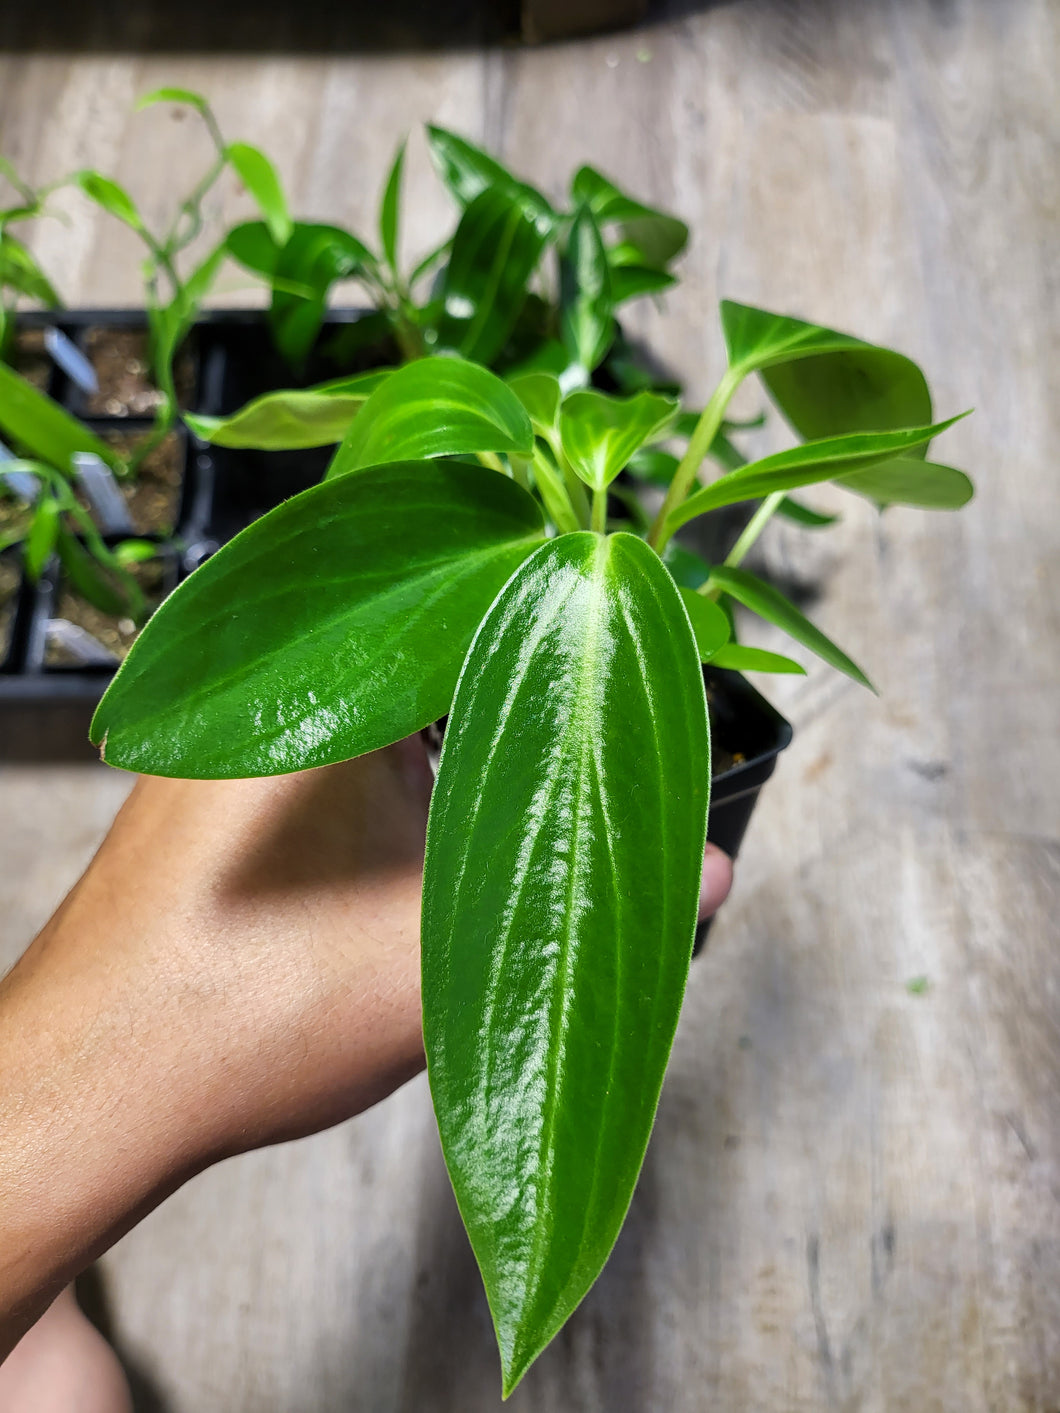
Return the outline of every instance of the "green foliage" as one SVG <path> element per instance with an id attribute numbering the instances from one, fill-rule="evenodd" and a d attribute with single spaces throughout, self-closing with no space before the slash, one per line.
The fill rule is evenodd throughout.
<path id="1" fill-rule="evenodd" d="M 185 414 L 184 421 L 202 440 L 225 447 L 269 449 L 297 449 L 333 445 L 343 440 L 354 418 L 370 395 L 391 375 L 390 370 L 381 370 L 334 380 L 306 389 L 283 390 L 262 395 L 227 417 Z"/>
<path id="2" fill-rule="evenodd" d="M 78 453 L 93 453 L 112 466 L 119 464 L 115 454 L 92 432 L 57 403 L 0 362 L 0 432 L 16 446 L 67 475 L 71 473 L 72 457 Z"/>
<path id="3" fill-rule="evenodd" d="M 643 1158 L 684 992 L 696 917 L 708 797 L 709 749 L 703 681 L 686 616 L 670 579 L 642 540 L 580 533 L 547 544 L 522 566 L 493 604 L 468 655 L 452 709 L 429 823 L 423 917 L 424 1030 L 430 1080 L 447 1165 L 486 1285 L 500 1347 L 506 1395 L 587 1292 L 619 1232 Z"/>
<path id="4" fill-rule="evenodd" d="M 389 462 L 441 456 L 505 452 L 530 454 L 533 436 L 528 416 L 515 394 L 494 375 L 477 365 L 446 356 L 415 361 L 392 373 L 366 400 L 327 471 L 330 478 Z"/>
<path id="5" fill-rule="evenodd" d="M 645 392 L 628 399 L 617 399 L 592 390 L 574 392 L 563 401 L 558 424 L 563 449 L 577 475 L 594 490 L 604 490 L 626 466 L 635 452 L 658 435 L 674 417 L 677 404 L 672 400 Z"/>
<path id="6" fill-rule="evenodd" d="M 226 150 L 227 158 L 248 192 L 254 199 L 262 211 L 270 234 L 278 246 L 284 246 L 292 235 L 293 227 L 280 180 L 270 160 L 258 149 L 246 143 L 230 143 Z"/>
<path id="7" fill-rule="evenodd" d="M 526 301 L 529 280 L 537 266 L 549 237 L 549 225 L 527 208 L 516 191 L 491 186 L 473 198 L 464 211 L 454 237 L 442 291 L 443 313 L 437 332 L 438 344 L 485 363 L 496 359 L 512 333 Z"/>
<path id="8" fill-rule="evenodd" d="M 470 638 L 497 591 L 541 538 L 541 517 L 532 499 L 510 481 L 482 468 L 408 461 L 337 478 L 298 495 L 251 525 L 184 582 L 153 616 L 109 688 L 93 720 L 92 735 L 108 763 L 157 775 L 218 778 L 282 773 L 349 758 L 413 733 L 446 713 Z"/>
<path id="9" fill-rule="evenodd" d="M 404 143 L 388 171 L 372 246 L 340 226 L 297 219 L 269 158 L 245 142 L 228 142 L 201 95 L 167 87 L 141 100 L 189 105 L 209 131 L 215 158 L 164 230 L 149 229 L 128 192 L 92 170 L 72 178 L 88 196 L 143 239 L 155 378 L 163 395 L 155 441 L 177 416 L 172 363 L 226 258 L 265 284 L 268 328 L 296 383 L 334 371 L 328 381 L 267 391 L 225 418 L 186 413 L 189 429 L 220 446 L 292 450 L 337 445 L 326 480 L 253 523 L 188 578 L 152 616 L 100 704 L 91 733 L 112 765 L 170 776 L 227 777 L 295 771 L 375 750 L 450 715 L 429 824 L 423 915 L 423 1009 L 430 1078 L 445 1156 L 491 1301 L 507 1394 L 595 1280 L 618 1232 L 641 1164 L 682 999 L 694 929 L 709 789 L 710 753 L 702 663 L 735 671 L 804 672 L 790 657 L 734 641 L 736 611 L 756 613 L 853 680 L 870 687 L 866 674 L 789 600 L 742 564 L 775 513 L 814 532 L 836 519 L 792 498 L 792 490 L 829 481 L 875 504 L 956 510 L 973 494 L 965 473 L 926 458 L 930 443 L 958 419 L 935 420 L 924 373 L 905 355 L 818 325 L 726 301 L 721 312 L 729 365 L 704 408 L 682 410 L 672 383 L 623 333 L 618 315 L 627 300 L 666 292 L 689 233 L 680 219 L 640 202 L 590 166 L 577 171 L 562 209 L 465 138 L 432 126 L 427 138 L 435 167 L 456 200 L 455 224 L 408 274 L 400 264 Z M 58 555 L 72 584 L 107 612 L 144 612 L 130 568 L 154 550 L 145 540 L 106 544 L 70 483 L 72 455 L 89 450 L 126 472 L 91 432 L 0 362 L 0 432 L 27 460 L 2 465 L 36 476 L 37 497 L 13 519 L 31 577 Z M 44 201 L 3 166 L 21 204 L 0 212 L 0 294 L 52 303 L 56 292 L 8 227 Z M 743 438 L 763 424 L 726 416 L 733 394 L 754 374 L 796 435 L 795 445 L 752 461 Z M 263 216 L 220 233 L 192 260 L 207 195 L 225 172 L 241 179 Z M 746 501 L 751 517 L 720 563 L 709 564 L 673 535 L 693 518 Z M 354 279 L 367 313 L 326 340 L 319 336 L 335 283 Z"/>

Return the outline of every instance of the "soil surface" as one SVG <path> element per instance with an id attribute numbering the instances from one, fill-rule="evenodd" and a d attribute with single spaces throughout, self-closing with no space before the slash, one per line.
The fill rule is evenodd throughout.
<path id="1" fill-rule="evenodd" d="M 118 659 L 124 659 L 140 630 L 132 618 L 107 615 L 64 584 L 60 588 L 54 615 L 82 628 Z M 130 567 L 130 571 L 147 599 L 150 612 L 157 607 L 166 593 L 165 563 L 160 558 Z M 45 667 L 76 667 L 81 665 L 77 658 L 59 643 L 49 641 L 45 653 Z"/>
<path id="2" fill-rule="evenodd" d="M 136 534 L 170 534 L 174 528 L 179 510 L 184 466 L 184 444 L 180 433 L 172 430 L 139 468 L 134 479 L 119 482 Z M 126 432 L 103 432 L 102 439 L 124 457 L 130 457 L 149 434 Z"/>
<path id="3" fill-rule="evenodd" d="M 162 400 L 162 395 L 154 385 L 150 375 L 148 336 L 146 330 L 94 327 L 86 330 L 82 349 L 95 370 L 99 385 L 98 393 L 85 395 L 81 410 L 88 415 L 121 417 L 153 415 Z M 179 353 L 175 362 L 174 373 L 178 402 L 181 407 L 189 406 L 194 393 L 195 375 L 195 358 L 186 348 Z"/>
<path id="4" fill-rule="evenodd" d="M 20 331 L 15 338 L 12 360 L 13 366 L 18 373 L 40 391 L 47 392 L 49 384 L 52 366 L 51 360 L 45 349 L 43 328 Z"/>

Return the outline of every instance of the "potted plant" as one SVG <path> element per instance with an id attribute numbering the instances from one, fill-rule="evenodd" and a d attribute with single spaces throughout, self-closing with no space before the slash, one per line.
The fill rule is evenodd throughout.
<path id="1" fill-rule="evenodd" d="M 711 788 L 710 691 L 723 697 L 740 668 L 802 672 L 796 663 L 737 641 L 734 606 L 760 614 L 854 680 L 870 685 L 863 671 L 771 585 L 745 569 L 746 554 L 777 513 L 813 526 L 828 520 L 791 494 L 826 481 L 876 502 L 954 510 L 973 493 L 964 473 L 927 459 L 928 444 L 957 419 L 934 421 L 925 377 L 907 357 L 816 325 L 726 301 L 721 311 L 729 364 L 706 408 L 688 413 L 670 391 L 590 385 L 616 343 L 613 290 L 625 269 L 652 269 L 623 258 L 666 228 L 597 175 L 576 177 L 573 209 L 559 213 L 465 145 L 453 180 L 469 183 L 461 225 L 484 195 L 499 190 L 509 216 L 488 224 L 462 286 L 455 239 L 440 300 L 408 307 L 400 290 L 380 306 L 396 339 L 422 338 L 411 361 L 345 383 L 286 390 L 214 419 L 186 418 L 198 437 L 288 448 L 339 440 L 322 479 L 244 528 L 176 588 L 149 620 L 101 700 L 90 733 L 110 764 L 186 778 L 268 775 L 341 761 L 446 721 L 428 828 L 422 935 L 424 1032 L 431 1088 L 448 1169 L 487 1289 L 508 1394 L 595 1281 L 622 1225 L 645 1151 L 689 972 Z M 790 448 L 750 463 L 737 452 L 725 413 L 738 386 L 756 373 L 799 440 Z M 483 269 L 505 275 L 516 236 L 551 241 L 560 254 L 558 289 L 534 295 L 520 269 L 515 311 L 481 344 L 498 311 Z M 708 563 L 674 537 L 701 517 L 747 502 L 755 508 L 720 562 Z M 393 250 L 400 162 L 383 201 L 382 242 Z M 536 323 L 529 355 L 505 362 L 521 319 Z M 737 696 L 714 706 L 721 723 L 753 714 Z M 600 234 L 610 219 L 625 230 L 610 248 Z"/>
<path id="2" fill-rule="evenodd" d="M 456 134 L 430 128 L 431 155 L 460 207 L 455 230 L 408 273 L 397 266 L 398 222 L 404 148 L 398 150 L 381 202 L 377 250 L 340 226 L 292 219 L 277 171 L 257 147 L 225 139 L 206 100 L 189 90 L 163 88 L 140 104 L 185 104 L 199 115 L 214 145 L 214 158 L 163 230 L 151 231 L 129 192 L 103 173 L 87 169 L 35 191 L 6 162 L 0 171 L 14 191 L 14 204 L 0 211 L 0 437 L 0 459 L 0 554 L 9 551 L 0 562 L 0 626 L 6 621 L 7 666 L 0 701 L 67 699 L 74 688 L 90 703 L 163 591 L 237 530 L 275 503 L 321 479 L 333 444 L 373 383 L 358 374 L 439 348 L 453 348 L 499 368 L 568 366 L 561 313 L 530 289 L 544 258 L 553 250 L 569 263 L 568 225 L 541 195 Z M 144 311 L 63 311 L 57 292 L 11 227 L 45 213 L 52 190 L 70 184 L 136 233 L 144 245 Z M 668 268 L 688 237 L 684 224 L 628 198 L 587 168 L 575 179 L 576 196 L 592 195 L 608 240 L 600 244 L 616 273 L 597 317 L 609 326 L 623 301 L 673 284 Z M 260 207 L 263 217 L 215 234 L 204 255 L 192 252 L 210 224 L 204 210 L 224 174 L 235 174 Z M 268 312 L 199 312 L 226 260 L 268 286 Z M 611 382 L 652 376 L 613 334 L 599 355 Z M 327 307 L 335 281 L 356 279 L 366 307 L 336 312 Z"/>

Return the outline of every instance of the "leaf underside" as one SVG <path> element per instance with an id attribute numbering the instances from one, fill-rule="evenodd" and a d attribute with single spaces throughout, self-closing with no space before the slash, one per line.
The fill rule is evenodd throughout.
<path id="1" fill-rule="evenodd" d="M 586 1293 L 601 1269 L 622 1224 L 645 1152 L 685 986 L 696 914 L 709 789 L 709 743 L 702 675 L 688 620 L 670 575 L 643 542 L 623 533 L 607 538 L 580 531 L 546 543 L 524 564 L 494 603 L 468 655 L 450 717 L 429 823 L 422 934 L 425 1044 L 436 1113 L 453 1186 L 484 1278 L 498 1337 L 506 1395 Z"/>

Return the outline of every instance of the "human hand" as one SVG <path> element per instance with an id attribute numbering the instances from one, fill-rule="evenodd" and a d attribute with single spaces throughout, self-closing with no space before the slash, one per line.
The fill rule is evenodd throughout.
<path id="1" fill-rule="evenodd" d="M 419 909 L 430 774 L 423 745 L 414 737 L 368 757 L 296 775 L 238 782 L 139 780 L 86 874 L 11 974 L 0 985 L 0 1072 L 19 1077 L 0 1092 L 0 1209 L 0 1358 L 4 1351 L 4 1314 L 22 1303 L 21 1330 L 77 1271 L 190 1174 L 231 1153 L 304 1135 L 341 1121 L 383 1097 L 423 1067 L 419 983 Z M 731 864 L 718 850 L 707 848 L 700 916 L 719 906 L 731 883 Z M 9 1345 L 20 1331 L 18 1318 L 6 1326 Z"/>

